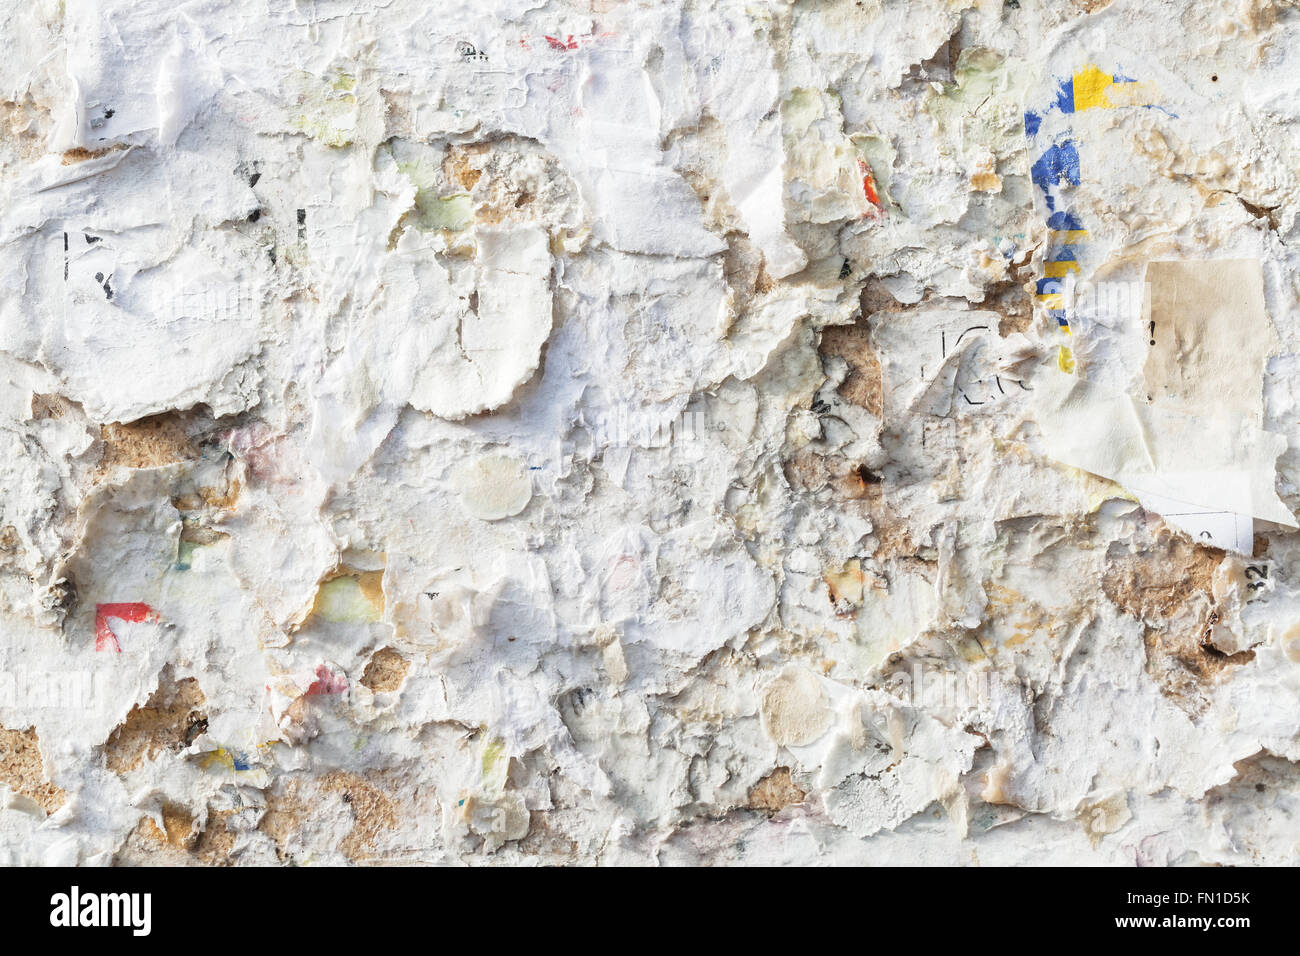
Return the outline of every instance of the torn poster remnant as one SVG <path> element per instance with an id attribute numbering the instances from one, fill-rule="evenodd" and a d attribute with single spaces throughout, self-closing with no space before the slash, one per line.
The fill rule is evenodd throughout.
<path id="1" fill-rule="evenodd" d="M 696 0 L 205 5 L 142 0 L 40 1 L 0 12 L 0 864 L 877 864 L 1294 864 L 1300 733 L 1300 283 L 1300 140 L 1295 92 L 1300 16 L 1293 3 L 984 0 Z"/>

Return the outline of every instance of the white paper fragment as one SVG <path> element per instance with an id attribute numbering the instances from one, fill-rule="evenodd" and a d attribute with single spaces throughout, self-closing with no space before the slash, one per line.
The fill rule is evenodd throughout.
<path id="1" fill-rule="evenodd" d="M 532 495 L 532 484 L 530 476 L 521 462 L 502 455 L 489 455 L 471 462 L 464 463 L 455 471 L 454 484 L 467 511 L 476 517 L 490 521 L 513 516 L 521 512 L 527 505 Z"/>
<path id="2" fill-rule="evenodd" d="M 1049 371 L 1035 379 L 1036 409 L 1047 453 L 1059 461 L 1112 480 L 1140 495 L 1145 492 L 1213 511 L 1240 514 L 1296 528 L 1295 518 L 1274 491 L 1275 461 L 1286 446 L 1285 437 L 1257 429 L 1231 412 L 1201 416 L 1197 411 L 1166 403 L 1148 406 L 1069 376 Z"/>

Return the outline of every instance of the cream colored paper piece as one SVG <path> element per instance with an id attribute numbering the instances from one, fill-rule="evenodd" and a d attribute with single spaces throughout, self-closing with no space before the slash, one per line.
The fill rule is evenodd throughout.
<path id="1" fill-rule="evenodd" d="M 1235 412 L 1258 425 L 1262 416 L 1261 381 L 1265 362 L 1279 342 L 1265 309 L 1261 268 L 1259 260 L 1206 260 L 1202 261 L 1153 261 L 1147 265 L 1143 322 L 1152 343 L 1143 372 L 1149 400 L 1158 403 L 1165 400 L 1213 407 Z"/>
<path id="2" fill-rule="evenodd" d="M 1286 447 L 1285 437 L 1255 427 L 1237 414 L 1201 414 L 1185 408 L 1143 405 L 1129 396 L 1056 371 L 1047 371 L 1034 380 L 1038 394 L 1036 412 L 1047 453 L 1056 460 L 1117 482 L 1141 497 L 1145 493 L 1215 511 L 1226 511 L 1296 528 L 1296 520 L 1274 490 L 1275 460 Z"/>

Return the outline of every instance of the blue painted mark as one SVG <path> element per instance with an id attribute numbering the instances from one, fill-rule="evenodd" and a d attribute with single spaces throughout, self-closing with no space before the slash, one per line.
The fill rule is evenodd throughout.
<path id="1" fill-rule="evenodd" d="M 1055 210 L 1055 202 L 1050 188 L 1061 183 L 1078 186 L 1081 182 L 1080 161 L 1076 146 L 1072 140 L 1066 139 L 1049 147 L 1031 167 L 1031 178 L 1043 191 L 1048 209 Z"/>
<path id="2" fill-rule="evenodd" d="M 1058 81 L 1057 97 L 1053 105 L 1064 113 L 1074 113 L 1074 97 L 1073 78 L 1068 79 Z"/>
<path id="3" fill-rule="evenodd" d="M 1038 114 L 1031 110 L 1026 110 L 1024 114 L 1024 124 L 1027 137 L 1032 137 L 1036 135 L 1041 127 L 1042 117 Z"/>
<path id="4" fill-rule="evenodd" d="M 1084 228 L 1080 219 L 1072 213 L 1062 210 L 1053 213 L 1048 219 L 1048 228 L 1057 231 L 1080 231 Z"/>

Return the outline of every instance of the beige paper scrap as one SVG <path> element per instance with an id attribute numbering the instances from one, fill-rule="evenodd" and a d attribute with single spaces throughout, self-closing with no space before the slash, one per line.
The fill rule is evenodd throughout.
<path id="1" fill-rule="evenodd" d="M 1147 266 L 1143 322 L 1151 344 L 1144 370 L 1148 402 L 1169 401 L 1239 413 L 1255 424 L 1262 422 L 1262 375 L 1267 358 L 1280 344 L 1265 308 L 1261 267 L 1258 260 L 1151 261 Z"/>

